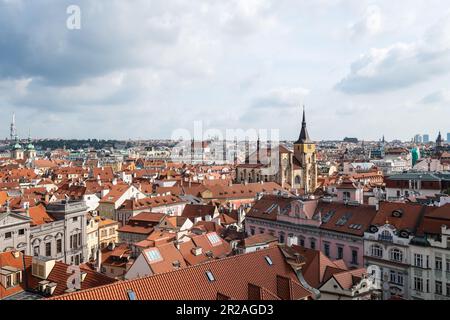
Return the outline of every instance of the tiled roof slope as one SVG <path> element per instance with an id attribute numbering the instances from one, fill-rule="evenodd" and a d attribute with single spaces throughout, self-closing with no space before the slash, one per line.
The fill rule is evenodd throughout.
<path id="1" fill-rule="evenodd" d="M 135 294 L 137 300 L 216 300 L 218 296 L 230 298 L 234 300 L 247 300 L 249 296 L 249 285 L 257 286 L 264 289 L 261 295 L 266 299 L 280 297 L 280 294 L 286 295 L 284 288 L 289 288 L 289 293 L 292 294 L 292 299 L 301 299 L 311 297 L 311 293 L 299 284 L 295 274 L 290 266 L 285 260 L 281 250 L 277 247 L 251 253 L 230 257 L 170 272 L 128 281 L 118 282 L 114 284 L 68 294 L 54 298 L 62 300 L 129 300 L 127 291 L 132 290 Z M 278 275 L 287 279 L 289 286 L 283 285 L 283 288 L 279 288 L 279 279 Z M 216 280 L 210 282 L 206 274 L 207 270 L 211 272 Z M 267 255 L 274 264 L 269 265 L 266 260 Z"/>

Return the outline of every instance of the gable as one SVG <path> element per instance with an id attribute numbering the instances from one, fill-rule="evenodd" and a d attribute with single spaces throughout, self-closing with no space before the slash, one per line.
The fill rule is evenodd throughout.
<path id="1" fill-rule="evenodd" d="M 344 290 L 342 288 L 339 284 L 334 277 L 332 277 L 321 286 L 318 289 L 321 291 L 332 293 L 343 293 Z"/>
<path id="2" fill-rule="evenodd" d="M 0 214 L 0 227 L 4 227 L 17 225 L 22 224 L 29 224 L 31 219 L 27 217 L 22 215 L 10 212 L 11 213 L 6 213 Z"/>

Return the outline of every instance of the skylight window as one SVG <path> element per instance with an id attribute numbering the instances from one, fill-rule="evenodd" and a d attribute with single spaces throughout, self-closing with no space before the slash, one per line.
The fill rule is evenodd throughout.
<path id="1" fill-rule="evenodd" d="M 336 211 L 332 210 L 328 212 L 322 217 L 322 222 L 325 223 L 329 222 L 330 220 L 333 216 L 335 212 Z"/>
<path id="2" fill-rule="evenodd" d="M 206 271 L 206 275 L 208 279 L 210 282 L 214 282 L 215 280 L 215 278 L 211 271 L 207 270 L 209 271 Z"/>
<path id="3" fill-rule="evenodd" d="M 215 233 L 211 233 L 207 235 L 208 239 L 212 245 L 216 245 L 221 243 L 222 242 L 220 237 Z"/>
<path id="4" fill-rule="evenodd" d="M 346 224 L 351 217 L 352 215 L 351 213 L 347 213 L 339 219 L 336 223 L 336 226 L 342 226 Z"/>
<path id="5" fill-rule="evenodd" d="M 163 259 L 158 249 L 155 249 L 147 252 L 147 256 L 150 262 L 155 262 Z"/>
<path id="6" fill-rule="evenodd" d="M 265 256 L 265 259 L 269 266 L 272 266 L 273 265 L 273 261 L 272 260 L 269 256 Z"/>
<path id="7" fill-rule="evenodd" d="M 136 295 L 134 291 L 130 290 L 128 290 L 127 293 L 129 300 L 133 301 L 136 300 Z"/>

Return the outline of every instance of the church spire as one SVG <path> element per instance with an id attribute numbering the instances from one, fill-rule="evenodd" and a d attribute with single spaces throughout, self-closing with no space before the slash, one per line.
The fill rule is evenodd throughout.
<path id="1" fill-rule="evenodd" d="M 310 143 L 311 141 L 309 137 L 309 136 L 306 125 L 306 119 L 305 106 L 303 106 L 303 113 L 302 126 L 299 138 L 296 144 L 299 144 Z"/>

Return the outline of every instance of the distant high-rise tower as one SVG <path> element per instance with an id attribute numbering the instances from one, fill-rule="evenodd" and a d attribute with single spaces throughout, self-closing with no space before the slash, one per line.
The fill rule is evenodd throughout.
<path id="1" fill-rule="evenodd" d="M 413 141 L 416 143 L 422 143 L 422 136 L 420 134 L 416 134 L 414 137 Z"/>
<path id="2" fill-rule="evenodd" d="M 17 135 L 15 123 L 15 113 L 13 113 L 12 117 L 12 121 L 10 127 L 10 141 L 14 141 L 16 139 Z"/>
<path id="3" fill-rule="evenodd" d="M 450 145 L 450 132 L 448 133 L 447 134 L 447 143 L 449 143 Z"/>
<path id="4" fill-rule="evenodd" d="M 423 143 L 429 143 L 430 141 L 429 136 L 428 134 L 424 134 L 422 138 Z"/>

